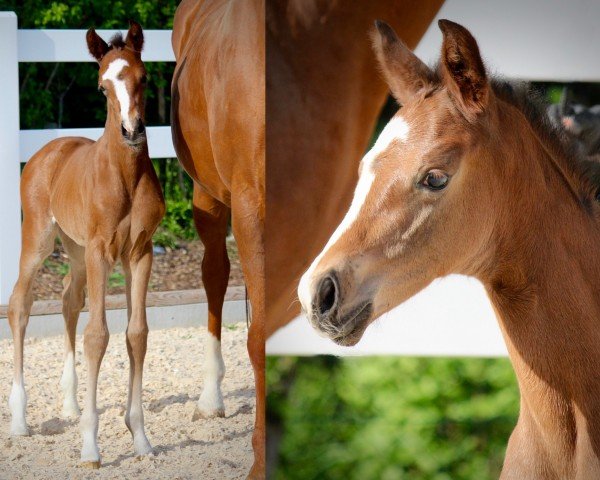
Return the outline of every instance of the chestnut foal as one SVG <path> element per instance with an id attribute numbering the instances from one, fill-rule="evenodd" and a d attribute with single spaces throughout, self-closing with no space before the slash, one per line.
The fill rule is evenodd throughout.
<path id="1" fill-rule="evenodd" d="M 73 137 L 57 139 L 49 143 L 34 155 L 23 170 L 21 188 L 23 214 L 21 255 L 19 276 L 9 303 L 9 319 L 14 341 L 14 378 L 9 403 L 12 415 L 11 434 L 28 435 L 25 416 L 26 400 L 23 377 L 23 341 L 32 302 L 32 282 L 43 260 L 52 252 L 55 238 L 59 235 L 70 260 L 71 270 L 64 280 L 63 308 L 66 330 L 66 353 L 61 385 L 64 393 L 63 416 L 79 415 L 76 397 L 77 379 L 75 368 L 74 351 L 77 321 L 84 304 L 84 289 L 87 282 L 90 318 L 84 333 L 84 350 L 87 366 L 87 387 L 81 423 L 82 440 L 81 463 L 94 469 L 100 467 L 100 455 L 97 444 L 98 418 L 96 395 L 99 368 L 109 340 L 105 311 L 105 295 L 108 274 L 118 259 L 122 261 L 127 283 L 128 322 L 126 340 L 130 363 L 129 391 L 125 421 L 133 436 L 136 455 L 148 454 L 153 450 L 145 435 L 142 405 L 142 376 L 148 331 L 145 308 L 146 294 L 152 262 L 152 236 L 165 212 L 162 191 L 148 154 L 144 125 L 144 94 L 146 74 L 141 55 L 144 39 L 140 25 L 132 21 L 125 41 L 117 34 L 108 46 L 92 28 L 87 32 L 87 44 L 90 52 L 99 63 L 99 88 L 107 98 L 108 114 L 104 133 L 98 141 Z"/>
<path id="2" fill-rule="evenodd" d="M 363 158 L 354 198 L 345 218 L 301 280 L 298 295 L 314 327 L 340 345 L 357 344 L 370 322 L 417 293 L 434 279 L 452 273 L 475 276 L 484 284 L 497 315 L 520 386 L 521 408 L 518 422 L 509 440 L 501 479 L 600 479 L 600 262 L 596 253 L 600 240 L 600 206 L 596 197 L 597 187 L 569 146 L 560 141 L 548 125 L 544 111 L 534 106 L 526 91 L 488 78 L 474 38 L 460 25 L 442 20 L 443 43 L 439 71 L 431 71 L 400 41 L 389 26 L 380 22 L 374 40 L 376 53 L 391 91 L 403 106 L 384 129 L 373 147 Z"/>

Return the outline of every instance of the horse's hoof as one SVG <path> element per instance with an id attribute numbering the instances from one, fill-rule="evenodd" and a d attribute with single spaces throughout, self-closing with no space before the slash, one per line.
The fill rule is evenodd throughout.
<path id="1" fill-rule="evenodd" d="M 82 468 L 95 469 L 99 469 L 101 465 L 101 462 L 99 461 L 83 461 L 79 464 Z"/>
<path id="2" fill-rule="evenodd" d="M 11 436 L 29 436 L 30 434 L 28 427 L 25 425 L 17 425 L 15 426 L 11 426 L 11 428 L 10 432 Z"/>
<path id="3" fill-rule="evenodd" d="M 196 406 L 192 417 L 192 421 L 196 421 L 201 419 L 220 418 L 224 418 L 225 414 L 224 407 L 222 410 L 221 408 L 208 410 Z"/>

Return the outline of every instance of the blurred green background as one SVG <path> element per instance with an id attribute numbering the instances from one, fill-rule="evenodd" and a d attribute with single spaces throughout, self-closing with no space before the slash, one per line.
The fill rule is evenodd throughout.
<path id="1" fill-rule="evenodd" d="M 19 67 L 20 97 L 20 127 L 24 129 L 102 127 L 106 118 L 106 99 L 97 89 L 97 63 L 21 63 Z M 125 1 L 97 0 L 52 1 L 40 0 L 0 0 L 0 11 L 15 11 L 18 18 L 18 28 L 53 29 L 122 29 L 125 35 L 129 18 L 138 21 L 144 29 L 172 29 L 173 19 L 179 0 L 129 0 Z M 178 239 L 189 240 L 197 237 L 193 224 L 191 200 L 192 190 L 192 181 L 182 170 L 176 158 L 152 160 L 165 193 L 167 213 L 154 238 L 155 244 L 175 248 Z M 148 74 L 148 85 L 146 91 L 146 122 L 147 126 L 170 125 L 170 86 L 175 63 L 171 62 L 145 63 Z M 85 35 L 80 40 L 85 45 Z"/>
<path id="2" fill-rule="evenodd" d="M 349 357 L 318 356 L 314 357 L 268 357 L 267 362 L 267 396 L 269 479 L 351 479 L 362 480 L 429 479 L 434 480 L 497 479 L 501 470 L 506 444 L 518 416 L 519 395 L 515 377 L 508 359 L 461 358 Z"/>

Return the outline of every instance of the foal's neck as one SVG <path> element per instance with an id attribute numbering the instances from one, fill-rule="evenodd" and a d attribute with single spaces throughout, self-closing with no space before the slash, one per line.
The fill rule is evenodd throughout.
<path id="1" fill-rule="evenodd" d="M 147 167 L 150 163 L 146 141 L 135 148 L 126 144 L 121 133 L 121 122 L 119 114 L 112 111 L 109 106 L 104 132 L 99 142 L 102 148 L 106 149 L 106 154 L 110 163 L 119 170 L 125 180 L 130 180 L 135 183 L 143 169 Z"/>
<path id="2" fill-rule="evenodd" d="M 524 164 L 521 171 L 531 172 L 532 178 L 512 178 L 510 197 L 520 198 L 519 204 L 513 202 L 504 213 L 504 224 L 512 223 L 513 230 L 500 237 L 490 269 L 491 274 L 483 279 L 497 314 L 518 379 L 522 396 L 522 414 L 536 420 L 532 423 L 543 438 L 552 440 L 563 453 L 585 441 L 600 445 L 600 303 L 600 264 L 597 249 L 600 239 L 600 226 L 594 213 L 574 197 L 572 187 L 550 158 L 543 158 L 549 153 L 535 144 L 531 149 L 531 155 L 540 155 L 539 162 L 528 167 Z"/>

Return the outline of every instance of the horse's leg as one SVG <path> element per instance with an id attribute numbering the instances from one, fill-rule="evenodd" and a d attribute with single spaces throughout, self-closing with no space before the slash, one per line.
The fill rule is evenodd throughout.
<path id="1" fill-rule="evenodd" d="M 11 412 L 11 435 L 28 435 L 26 420 L 26 407 L 27 399 L 24 385 L 23 372 L 23 346 L 25 333 L 33 300 L 32 291 L 33 279 L 44 259 L 52 252 L 55 230 L 51 221 L 51 217 L 39 216 L 32 214 L 26 214 L 22 226 L 22 249 L 21 253 L 18 278 L 9 301 L 8 314 L 9 323 L 12 331 L 14 347 L 14 373 L 13 382 L 9 399 L 9 405 Z"/>
<path id="2" fill-rule="evenodd" d="M 245 196 L 239 195 L 232 199 L 233 228 L 248 289 L 252 310 L 252 322 L 250 326 L 248 337 L 248 349 L 255 376 L 256 394 L 256 414 L 255 427 L 252 441 L 255 456 L 255 460 L 248 478 L 265 479 L 265 474 L 265 358 L 265 340 L 264 336 L 265 318 L 264 300 L 265 296 L 264 243 L 264 211 L 257 211 L 257 207 L 261 204 L 261 198 L 246 194 Z"/>
<path id="3" fill-rule="evenodd" d="M 64 288 L 63 293 L 63 306 L 62 310 L 66 328 L 65 341 L 65 356 L 63 372 L 60 383 L 63 393 L 62 417 L 66 418 L 79 416 L 80 412 L 77 402 L 77 387 L 78 383 L 75 365 L 75 349 L 76 331 L 79 315 L 85 303 L 86 270 L 85 265 L 85 249 L 74 242 L 62 232 L 59 232 L 62 242 L 70 261 L 70 271 L 63 281 Z"/>
<path id="4" fill-rule="evenodd" d="M 129 390 L 125 422 L 133 437 L 135 455 L 145 455 L 152 452 L 152 448 L 145 434 L 144 427 L 144 418 L 142 406 L 142 387 L 143 367 L 147 346 L 148 328 L 146 314 L 146 296 L 152 265 L 152 242 L 150 241 L 138 252 L 134 251 L 131 258 L 125 257 L 123 264 L 129 272 L 125 277 L 130 279 L 128 310 L 130 315 L 126 334 L 126 341 L 130 364 Z"/>
<path id="5" fill-rule="evenodd" d="M 91 241 L 88 245 L 85 252 L 89 303 L 89 320 L 84 332 L 84 354 L 87 366 L 87 386 L 81 423 L 82 444 L 81 459 L 82 466 L 99 469 L 101 460 L 97 443 L 98 423 L 98 415 L 96 404 L 97 385 L 99 370 L 109 339 L 109 332 L 106 324 L 105 301 L 107 278 L 113 262 L 108 259 L 113 257 L 108 254 L 107 247 L 104 243 Z"/>
<path id="6" fill-rule="evenodd" d="M 230 272 L 230 264 L 226 247 L 226 240 L 228 221 L 230 214 L 229 208 L 194 185 L 193 212 L 195 225 L 200 238 L 205 248 L 202 264 L 202 278 L 208 301 L 208 331 L 206 340 L 203 390 L 198 402 L 193 419 L 216 417 L 224 417 L 225 412 L 221 388 L 221 383 L 225 373 L 225 368 L 221 352 L 221 339 L 222 309 Z"/>

